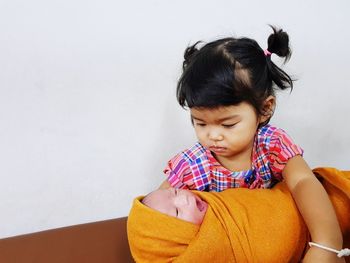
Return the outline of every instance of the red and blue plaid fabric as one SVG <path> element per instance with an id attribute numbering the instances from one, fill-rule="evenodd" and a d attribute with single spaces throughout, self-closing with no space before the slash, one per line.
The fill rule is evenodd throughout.
<path id="1" fill-rule="evenodd" d="M 169 161 L 167 166 L 164 171 L 168 178 L 170 185 L 177 188 L 190 189 L 202 191 L 215 191 L 219 192 L 229 188 L 245 187 L 246 188 L 270 188 L 277 182 L 282 180 L 282 172 L 288 160 L 297 155 L 303 155 L 303 150 L 293 142 L 284 130 L 270 125 L 265 125 L 257 131 L 256 137 L 254 143 L 254 149 L 252 157 L 252 170 L 232 172 L 221 165 L 215 158 L 209 150 L 204 147 L 199 143 L 177 155 Z"/>

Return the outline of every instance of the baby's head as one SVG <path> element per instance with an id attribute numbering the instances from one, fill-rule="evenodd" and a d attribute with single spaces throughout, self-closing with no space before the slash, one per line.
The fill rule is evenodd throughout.
<path id="1" fill-rule="evenodd" d="M 158 189 L 152 192 L 142 199 L 142 203 L 151 208 L 167 215 L 174 217 L 196 224 L 201 224 L 202 222 L 208 206 L 207 203 L 200 198 L 192 192 L 188 190 L 183 190 L 172 188 L 166 189 Z"/>
<path id="2" fill-rule="evenodd" d="M 254 109 L 257 115 L 266 115 L 268 116 L 262 125 L 268 123 L 272 115 L 274 107 L 274 100 L 270 101 L 272 96 L 274 99 L 274 89 L 278 88 L 283 90 L 293 86 L 292 79 L 281 69 L 271 61 L 271 52 L 288 60 L 291 54 L 289 46 L 289 38 L 286 32 L 272 28 L 274 32 L 268 37 L 268 51 L 264 51 L 255 40 L 248 38 L 223 38 L 206 44 L 198 49 L 199 42 L 187 48 L 185 52 L 183 66 L 183 72 L 177 87 L 177 98 L 179 103 L 182 107 L 195 108 L 218 108 L 227 106 L 238 105 L 243 102 L 250 104 Z"/>
<path id="3" fill-rule="evenodd" d="M 179 190 L 177 191 L 173 188 L 159 190 L 153 191 L 145 197 L 140 196 L 134 199 L 127 221 L 127 230 L 130 249 L 136 262 L 165 262 L 182 261 L 174 259 L 186 252 L 187 248 L 196 237 L 202 227 L 201 223 L 207 210 L 207 204 L 194 194 L 188 190 Z M 177 219 L 175 217 L 177 212 Z"/>

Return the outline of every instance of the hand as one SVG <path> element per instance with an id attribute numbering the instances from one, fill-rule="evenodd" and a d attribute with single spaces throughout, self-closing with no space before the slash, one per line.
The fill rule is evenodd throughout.
<path id="1" fill-rule="evenodd" d="M 333 252 L 328 251 L 320 248 L 315 247 L 311 247 L 307 252 L 303 260 L 301 261 L 304 263 L 345 263 L 345 258 L 343 257 L 341 258 L 337 257 L 337 254 Z"/>
<path id="2" fill-rule="evenodd" d="M 170 184 L 166 179 L 165 181 L 163 181 L 161 185 L 160 184 L 159 189 L 166 189 L 172 186 Z"/>

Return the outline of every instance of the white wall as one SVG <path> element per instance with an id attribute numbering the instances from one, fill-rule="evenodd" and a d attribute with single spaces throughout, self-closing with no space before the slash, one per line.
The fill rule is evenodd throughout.
<path id="1" fill-rule="evenodd" d="M 227 35 L 255 37 L 264 49 L 270 30 L 267 24 L 282 26 L 290 35 L 293 55 L 286 67 L 289 73 L 298 78 L 293 92 L 280 94 L 273 123 L 283 127 L 306 151 L 305 157 L 311 166 L 333 166 L 349 170 L 350 143 L 349 139 L 350 89 L 349 63 L 350 59 L 349 1 L 277 1 L 180 0 L 174 1 L 150 0 L 146 1 L 70 0 L 0 0 L 0 237 L 4 237 L 51 228 L 118 217 L 127 215 L 133 197 L 144 194 L 158 186 L 164 178 L 162 172 L 167 160 L 195 140 L 188 114 L 177 105 L 175 97 L 176 81 L 180 73 L 183 51 L 187 45 L 200 39 L 208 41 Z"/>

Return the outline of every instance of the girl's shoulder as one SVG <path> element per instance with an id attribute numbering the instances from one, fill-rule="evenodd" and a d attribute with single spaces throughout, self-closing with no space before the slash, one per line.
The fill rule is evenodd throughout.
<path id="1" fill-rule="evenodd" d="M 261 151 L 265 152 L 269 152 L 273 149 L 282 147 L 283 148 L 288 148 L 292 145 L 294 144 L 292 140 L 288 134 L 287 135 L 286 131 L 278 127 L 268 124 L 258 129 L 257 135 L 256 138 L 256 147 Z"/>
<path id="2" fill-rule="evenodd" d="M 258 148 L 265 152 L 277 152 L 275 151 L 282 152 L 291 152 L 302 155 L 303 151 L 301 147 L 295 144 L 293 140 L 286 132 L 286 131 L 278 127 L 269 124 L 260 128 L 258 132 L 257 139 L 256 143 Z"/>
<path id="3" fill-rule="evenodd" d="M 268 124 L 258 129 L 257 134 L 257 138 L 259 143 L 271 143 L 271 141 L 278 140 L 285 140 L 287 137 L 288 139 L 290 138 L 286 131 L 278 127 Z"/>

